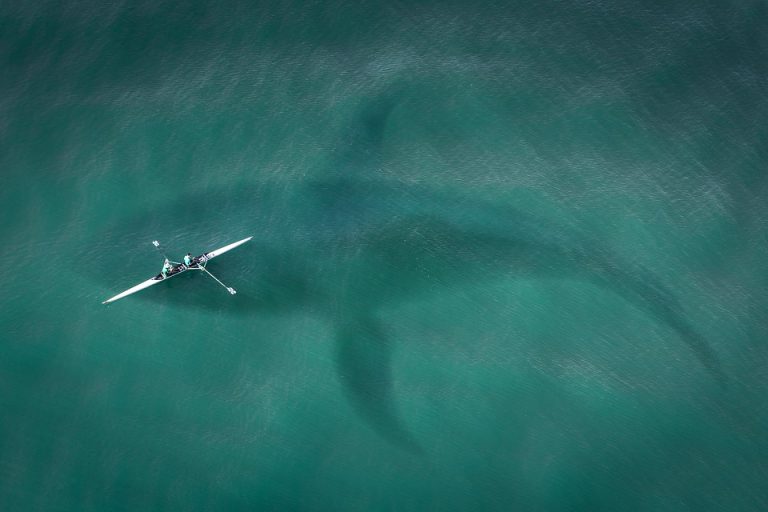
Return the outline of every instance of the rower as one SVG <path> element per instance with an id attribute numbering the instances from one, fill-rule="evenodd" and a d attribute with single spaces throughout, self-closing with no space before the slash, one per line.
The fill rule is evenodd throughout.
<path id="1" fill-rule="evenodd" d="M 166 259 L 163 266 L 162 271 L 163 278 L 167 277 L 167 275 L 172 269 L 173 268 L 169 261 L 169 260 Z"/>
<path id="2" fill-rule="evenodd" d="M 192 263 L 192 257 L 191 253 L 186 253 L 188 254 L 184 256 L 183 260 L 185 265 L 190 266 Z"/>

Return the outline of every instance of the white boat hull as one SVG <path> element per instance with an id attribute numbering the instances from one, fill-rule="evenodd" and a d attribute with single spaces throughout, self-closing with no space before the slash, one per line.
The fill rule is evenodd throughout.
<path id="1" fill-rule="evenodd" d="M 206 259 L 209 260 L 215 257 L 225 253 L 251 240 L 252 236 L 247 238 L 233 243 L 218 249 L 205 253 Z"/>
<path id="2" fill-rule="evenodd" d="M 102 304 L 110 303 L 147 288 L 188 270 L 200 270 L 200 267 L 205 265 L 207 261 L 223 254 L 251 240 L 252 236 L 241 240 L 212 251 L 202 254 L 193 260 L 194 263 L 188 266 L 183 264 L 174 267 L 170 274 L 164 277 L 161 273 L 152 278 L 147 280 L 104 301 Z"/>
<path id="3" fill-rule="evenodd" d="M 162 281 L 164 279 L 159 279 L 152 278 L 137 285 L 117 295 L 106 300 L 101 304 L 106 304 L 120 299 L 126 296 L 137 292 L 149 287 Z"/>

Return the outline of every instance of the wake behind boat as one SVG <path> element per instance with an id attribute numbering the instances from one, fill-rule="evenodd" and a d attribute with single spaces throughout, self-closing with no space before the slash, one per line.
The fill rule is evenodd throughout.
<path id="1" fill-rule="evenodd" d="M 204 272 L 210 276 L 226 289 L 233 295 L 237 292 L 232 288 L 225 285 L 209 272 L 205 267 L 208 261 L 237 247 L 249 241 L 253 237 L 249 237 L 190 259 L 189 263 L 173 262 L 166 257 L 164 271 L 154 277 L 143 282 L 117 295 L 106 300 L 102 304 L 110 303 L 164 281 L 189 270 L 199 270 Z M 152 243 L 160 250 L 159 242 L 155 241 Z"/>

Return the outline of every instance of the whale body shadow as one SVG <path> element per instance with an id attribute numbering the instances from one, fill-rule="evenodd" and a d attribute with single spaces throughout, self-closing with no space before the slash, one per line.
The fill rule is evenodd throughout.
<path id="1" fill-rule="evenodd" d="M 450 218 L 453 202 L 430 189 L 346 179 L 319 181 L 294 198 L 306 214 L 285 213 L 283 225 L 270 227 L 278 235 L 260 239 L 258 229 L 251 245 L 227 255 L 229 263 L 220 268 L 249 266 L 255 270 L 254 283 L 237 283 L 239 293 L 233 300 L 185 293 L 172 294 L 177 307 L 216 308 L 234 315 L 289 314 L 308 311 L 321 316 L 335 327 L 338 378 L 351 404 L 362 419 L 387 440 L 408 450 L 418 452 L 418 444 L 398 417 L 392 382 L 392 341 L 377 316 L 379 308 L 449 287 L 504 278 L 564 278 L 585 281 L 617 295 L 673 331 L 718 382 L 726 379 L 714 351 L 686 317 L 683 309 L 670 290 L 649 271 L 623 260 L 592 240 L 579 240 L 583 235 L 510 208 L 488 209 L 478 206 L 478 218 L 499 217 L 491 230 L 482 222 L 466 223 L 467 202 L 455 220 Z M 228 198 L 227 218 L 239 218 L 244 225 L 267 226 L 273 216 L 269 196 L 263 187 L 242 187 L 238 193 L 205 191 L 210 205 L 217 196 Z M 131 299 L 167 302 L 172 290 L 155 293 L 153 288 Z M 157 214 L 139 217 L 111 233 L 138 230 Z M 201 197 L 188 197 L 167 209 L 183 208 L 185 204 L 197 204 L 203 219 L 207 214 Z M 283 208 L 285 200 L 274 199 Z"/>
<path id="2" fill-rule="evenodd" d="M 378 308 L 447 287 L 511 277 L 579 279 L 615 294 L 673 331 L 714 378 L 723 385 L 727 380 L 716 354 L 686 316 L 674 294 L 658 277 L 641 266 L 625 261 L 588 234 L 506 206 L 501 207 L 411 184 L 391 183 L 371 179 L 369 172 L 381 164 L 388 120 L 397 104 L 396 88 L 361 106 L 347 133 L 339 138 L 345 149 L 335 156 L 318 178 L 289 191 L 279 183 L 243 185 L 235 189 L 208 189 L 183 197 L 148 214 L 141 214 L 98 234 L 101 245 L 126 254 L 137 249 L 122 233 L 151 240 L 174 219 L 184 218 L 189 205 L 195 205 L 195 231 L 220 233 L 220 219 L 226 218 L 233 236 L 257 235 L 250 245 L 227 255 L 229 265 L 253 267 L 254 283 L 238 283 L 237 299 L 227 302 L 196 294 L 173 294 L 173 303 L 180 307 L 215 309 L 238 315 L 313 313 L 327 320 L 335 332 L 338 377 L 355 412 L 382 437 L 407 450 L 418 452 L 420 447 L 397 413 L 392 380 L 392 341 L 377 316 Z M 132 299 L 167 302 L 173 290 L 153 287 Z M 89 263 L 88 270 L 102 266 L 101 272 L 83 273 L 107 286 L 112 267 L 100 260 Z M 187 285 L 184 275 L 169 287 Z M 178 226 L 174 236 L 183 237 L 186 226 Z"/>

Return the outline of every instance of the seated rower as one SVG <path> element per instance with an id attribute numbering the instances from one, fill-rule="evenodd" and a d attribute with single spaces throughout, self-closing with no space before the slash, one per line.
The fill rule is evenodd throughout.
<path id="1" fill-rule="evenodd" d="M 188 254 L 184 256 L 183 260 L 185 265 L 190 266 L 192 263 L 192 257 L 191 253 L 186 253 Z"/>
<path id="2" fill-rule="evenodd" d="M 163 266 L 162 271 L 163 278 L 167 277 L 167 275 L 172 269 L 173 268 L 169 261 L 169 260 L 166 259 Z"/>

